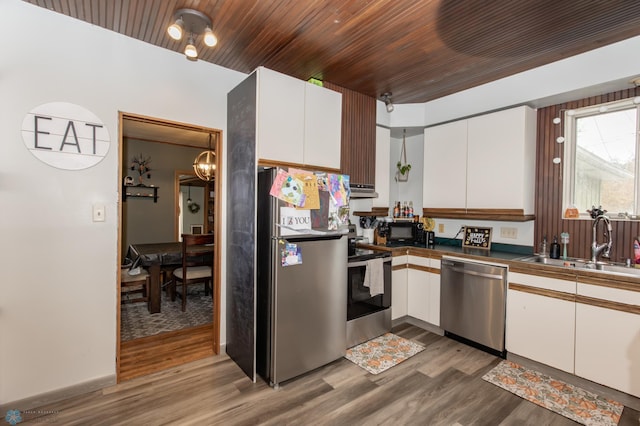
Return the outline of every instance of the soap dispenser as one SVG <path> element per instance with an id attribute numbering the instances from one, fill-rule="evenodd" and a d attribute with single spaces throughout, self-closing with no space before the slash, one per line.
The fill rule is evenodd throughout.
<path id="1" fill-rule="evenodd" d="M 554 236 L 553 242 L 550 247 L 550 258 L 555 259 L 559 259 L 560 257 L 560 246 L 558 242 L 557 236 Z"/>

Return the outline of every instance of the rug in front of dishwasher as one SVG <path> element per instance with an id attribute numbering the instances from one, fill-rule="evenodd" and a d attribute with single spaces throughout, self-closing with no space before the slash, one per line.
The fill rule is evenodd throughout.
<path id="1" fill-rule="evenodd" d="M 617 402 L 597 395 L 588 391 L 521 366 L 513 362 L 504 360 L 481 378 L 486 381 L 513 393 L 518 396 L 557 413 L 572 420 L 585 425 L 618 425 L 624 406 Z"/>
<path id="2" fill-rule="evenodd" d="M 348 349 L 345 358 L 371 373 L 375 375 L 380 373 L 402 362 L 425 349 L 422 345 L 391 333 L 387 333 L 383 335 Z"/>

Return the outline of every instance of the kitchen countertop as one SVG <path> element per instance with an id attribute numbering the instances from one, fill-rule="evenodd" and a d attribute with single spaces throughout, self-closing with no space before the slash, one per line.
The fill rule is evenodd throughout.
<path id="1" fill-rule="evenodd" d="M 412 246 L 389 247 L 372 244 L 358 242 L 356 247 L 382 251 L 390 251 L 394 257 L 409 254 L 421 255 L 434 258 L 440 258 L 444 256 L 453 256 L 475 260 L 489 262 L 493 261 L 508 266 L 511 271 L 529 274 L 546 276 L 550 278 L 556 278 L 568 280 L 577 280 L 584 283 L 640 292 L 640 275 L 619 274 L 612 272 L 575 268 L 529 262 L 518 260 L 532 255 L 530 254 L 516 253 L 497 250 L 491 250 L 471 249 L 437 243 L 434 248 L 428 248 Z"/>
<path id="2" fill-rule="evenodd" d="M 366 243 L 358 242 L 357 247 L 373 250 L 386 251 L 390 251 L 396 255 L 407 254 L 407 250 L 415 250 L 421 252 L 433 253 L 439 257 L 443 255 L 452 255 L 454 256 L 461 255 L 465 257 L 478 258 L 484 260 L 490 260 L 494 259 L 503 260 L 512 260 L 531 255 L 530 254 L 516 253 L 497 250 L 490 250 L 463 248 L 459 246 L 455 246 L 443 244 L 437 244 L 432 248 L 428 248 L 416 246 L 408 246 L 390 247 Z"/>

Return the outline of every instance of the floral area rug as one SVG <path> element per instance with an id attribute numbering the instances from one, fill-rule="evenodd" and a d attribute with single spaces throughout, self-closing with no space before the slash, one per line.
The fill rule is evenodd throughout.
<path id="1" fill-rule="evenodd" d="M 484 380 L 513 393 L 518 396 L 584 425 L 617 425 L 623 410 L 624 406 L 616 401 L 601 397 L 593 393 L 555 379 L 524 367 L 510 361 L 505 360 L 483 376 Z"/>
<path id="2" fill-rule="evenodd" d="M 204 285 L 199 284 L 188 286 L 187 293 L 188 294 L 186 312 L 181 311 L 181 300 L 178 296 L 174 302 L 163 292 L 161 299 L 161 313 L 150 314 L 146 302 L 133 303 L 121 305 L 121 341 L 127 341 L 171 331 L 212 323 L 213 319 L 212 295 L 205 296 Z"/>
<path id="3" fill-rule="evenodd" d="M 391 333 L 387 333 L 383 335 L 348 349 L 345 358 L 371 373 L 375 375 L 380 373 L 402 362 L 425 349 L 424 347 L 413 341 L 401 337 Z"/>

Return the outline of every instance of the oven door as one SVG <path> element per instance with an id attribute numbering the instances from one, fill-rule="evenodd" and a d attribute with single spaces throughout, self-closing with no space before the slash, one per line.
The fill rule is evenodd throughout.
<path id="1" fill-rule="evenodd" d="M 390 308 L 391 304 L 391 256 L 384 259 L 383 265 L 384 287 L 384 293 L 373 296 L 371 296 L 369 287 L 364 287 L 367 260 L 348 263 L 348 295 L 347 318 L 348 321 L 358 318 L 386 309 Z"/>

